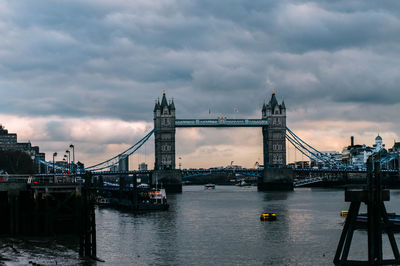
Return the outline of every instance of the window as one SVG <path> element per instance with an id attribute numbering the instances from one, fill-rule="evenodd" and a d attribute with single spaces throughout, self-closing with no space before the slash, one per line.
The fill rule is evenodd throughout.
<path id="1" fill-rule="evenodd" d="M 161 137 L 162 140 L 170 140 L 171 139 L 171 135 L 169 134 L 162 134 Z"/>
<path id="2" fill-rule="evenodd" d="M 171 151 L 171 146 L 167 144 L 161 146 L 161 151 Z"/>

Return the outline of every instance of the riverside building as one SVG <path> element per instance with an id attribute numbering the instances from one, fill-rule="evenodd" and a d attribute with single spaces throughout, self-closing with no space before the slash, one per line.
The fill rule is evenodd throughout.
<path id="1" fill-rule="evenodd" d="M 15 133 L 8 133 L 8 130 L 6 129 L 0 123 L 0 150 L 5 151 L 21 151 L 26 153 L 30 155 L 31 157 L 40 159 L 45 160 L 45 153 L 41 153 L 38 146 L 32 146 L 30 142 L 18 142 L 17 139 L 17 134 Z"/>

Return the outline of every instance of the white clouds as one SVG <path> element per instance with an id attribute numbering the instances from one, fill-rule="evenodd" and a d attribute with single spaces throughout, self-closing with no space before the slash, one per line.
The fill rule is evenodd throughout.
<path id="1" fill-rule="evenodd" d="M 54 116 L 38 117 L 23 117 L 11 115 L 0 115 L 0 120 L 9 132 L 18 133 L 18 140 L 21 142 L 31 141 L 32 145 L 39 145 L 42 151 L 46 152 L 49 158 L 50 154 L 55 151 L 61 151 L 68 148 L 69 144 L 74 143 L 77 149 L 77 153 L 82 160 L 88 163 L 94 163 L 101 158 L 105 159 L 113 153 L 116 155 L 131 146 L 151 131 L 152 127 L 151 123 L 141 122 L 127 122 L 119 120 L 84 118 L 63 118 Z"/>

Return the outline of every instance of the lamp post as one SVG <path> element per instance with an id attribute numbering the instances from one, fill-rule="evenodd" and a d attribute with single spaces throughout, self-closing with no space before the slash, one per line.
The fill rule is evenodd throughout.
<path id="1" fill-rule="evenodd" d="M 72 144 L 71 143 L 69 147 L 72 149 L 73 158 L 72 156 L 72 172 L 75 173 L 75 160 L 74 145 Z"/>
<path id="2" fill-rule="evenodd" d="M 68 169 L 68 157 L 65 153 L 64 156 L 63 160 L 65 161 L 65 165 L 67 166 Z"/>
<path id="3" fill-rule="evenodd" d="M 67 174 L 70 174 L 70 151 L 68 150 L 66 150 L 66 152 L 68 155 L 68 168 L 67 166 L 69 173 Z"/>
<path id="4" fill-rule="evenodd" d="M 63 162 L 66 163 L 66 155 L 64 155 Z M 65 165 L 65 164 L 64 163 L 64 165 Z"/>
<path id="5" fill-rule="evenodd" d="M 55 165 L 55 157 L 57 156 L 57 152 L 54 152 L 53 155 L 53 171 L 54 175 L 53 179 L 53 183 L 55 183 L 56 176 Z"/>

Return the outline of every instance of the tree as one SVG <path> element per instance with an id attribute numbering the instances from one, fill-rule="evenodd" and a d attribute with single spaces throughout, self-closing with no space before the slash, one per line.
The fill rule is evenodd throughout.
<path id="1" fill-rule="evenodd" d="M 5 171 L 10 174 L 30 174 L 34 173 L 34 169 L 35 169 L 33 160 L 31 159 L 30 155 L 22 151 L 0 151 L 0 169 Z"/>

